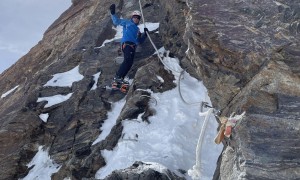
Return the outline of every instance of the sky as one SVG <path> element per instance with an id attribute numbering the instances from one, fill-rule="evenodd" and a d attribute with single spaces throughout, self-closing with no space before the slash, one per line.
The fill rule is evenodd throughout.
<path id="1" fill-rule="evenodd" d="M 194 179 L 211 180 L 215 170 L 217 160 L 222 150 L 223 146 L 214 143 L 214 139 L 217 134 L 216 130 L 218 126 L 217 122 L 212 113 L 212 109 L 205 108 L 200 113 L 200 105 L 202 101 L 210 103 L 206 88 L 202 83 L 185 72 L 179 84 L 180 73 L 183 69 L 179 66 L 179 59 L 166 56 L 163 60 L 165 68 L 172 71 L 175 78 L 175 83 L 180 87 L 184 100 L 194 105 L 188 105 L 181 100 L 178 91 L 178 87 L 163 93 L 154 93 L 149 89 L 147 90 L 151 95 L 150 107 L 156 112 L 153 116 L 149 117 L 150 125 L 142 120 L 142 114 L 139 115 L 137 119 L 123 120 L 123 135 L 114 149 L 110 151 L 106 150 L 100 151 L 106 162 L 106 166 L 99 169 L 95 175 L 96 180 L 104 178 L 113 171 L 129 167 L 136 161 L 141 161 L 149 165 L 143 166 L 140 170 L 152 168 L 162 173 L 169 169 L 188 180 Z M 34 166 L 23 180 L 38 179 L 51 180 L 51 175 L 59 170 L 61 165 L 55 163 L 48 154 L 48 148 L 41 144 L 37 153 L 28 165 L 28 168 Z M 115 124 L 117 118 L 126 102 L 126 97 L 123 99 L 112 104 L 112 109 L 108 114 L 108 118 L 100 128 L 101 133 L 92 145 L 94 145 L 105 139 Z M 68 87 L 74 82 L 80 81 L 84 78 L 79 72 L 78 66 L 66 72 L 54 74 L 52 79 L 42 86 L 49 86 Z M 67 101 L 72 95 L 72 93 L 64 96 L 59 94 L 49 97 L 40 97 L 36 102 L 47 101 L 47 107 Z M 8 98 L 17 90 L 19 86 L 17 86 L 2 95 L 1 98 Z M 97 87 L 97 81 L 102 72 L 99 72 L 94 75 L 95 82 L 91 91 L 102 87 Z M 158 23 L 149 23 L 147 27 L 150 31 L 159 27 Z M 40 119 L 46 123 L 50 114 L 40 114 Z M 177 169 L 185 170 L 187 172 L 184 176 Z M 116 38 L 120 32 L 121 28 L 116 28 Z M 160 48 L 161 54 L 167 50 Z M 164 81 L 162 77 L 158 77 L 159 81 Z M 71 177 L 64 177 L 64 180 L 69 180 Z"/>
<path id="2" fill-rule="evenodd" d="M 0 67 L 0 73 L 1 73 L 13 64 L 20 58 L 24 55 L 43 38 L 43 34 L 52 23 L 67 9 L 72 5 L 71 0 L 1 0 L 0 3 Z"/>

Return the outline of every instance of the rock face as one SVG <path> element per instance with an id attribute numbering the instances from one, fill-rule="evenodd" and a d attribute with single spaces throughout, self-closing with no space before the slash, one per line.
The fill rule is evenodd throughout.
<path id="1" fill-rule="evenodd" d="M 300 107 L 300 63 L 299 59 L 300 5 L 297 1 L 290 0 L 282 1 L 255 1 L 177 0 L 163 1 L 153 0 L 142 1 L 145 19 L 154 22 L 160 22 L 159 34 L 151 32 L 151 36 L 158 47 L 165 47 L 182 60 L 181 64 L 197 78 L 202 79 L 208 90 L 213 106 L 221 111 L 223 116 L 228 116 L 233 112 L 241 113 L 246 110 L 246 117 L 236 126 L 231 137 L 223 141 L 224 149 L 215 174 L 214 179 L 296 179 L 300 177 L 300 156 L 298 152 L 300 145 Z M 110 4 L 116 3 L 117 9 L 124 16 L 128 16 L 128 12 L 139 8 L 137 0 L 115 2 L 111 0 L 72 0 L 73 5 L 54 22 L 45 33 L 43 39 L 13 66 L 0 75 L 0 94 L 20 85 L 15 91 L 7 97 L 0 99 L 0 166 L 1 179 L 16 179 L 24 177 L 29 171 L 26 165 L 36 153 L 40 143 L 50 148 L 49 154 L 54 161 L 63 166 L 51 179 L 62 179 L 67 176 L 73 179 L 93 178 L 97 170 L 105 165 L 105 159 L 100 155 L 101 150 L 114 148 L 122 133 L 122 119 L 134 118 L 143 111 L 145 120 L 154 113 L 148 107 L 149 93 L 143 90 L 150 89 L 154 92 L 161 92 L 174 88 L 173 77 L 153 55 L 154 51 L 149 41 L 142 47 L 149 50 L 136 54 L 136 62 L 129 73 L 130 77 L 135 79 L 127 96 L 127 102 L 109 136 L 103 141 L 93 146 L 92 144 L 99 134 L 99 128 L 107 118 L 107 113 L 111 108 L 110 102 L 119 101 L 125 95 L 117 94 L 111 97 L 108 92 L 101 88 L 110 83 L 118 67 L 111 62 L 117 55 L 119 42 L 107 43 L 105 47 L 99 48 L 105 39 L 113 38 L 114 34 L 108 8 Z M 67 71 L 79 65 L 79 72 L 84 76 L 83 80 L 73 83 L 71 87 L 60 88 L 43 86 L 54 74 Z M 164 175 L 152 169 L 141 173 L 135 170 L 142 164 L 138 162 L 123 171 L 115 171 L 107 179 L 121 179 L 138 177 L 142 179 L 165 179 L 173 174 Z M 45 108 L 45 102 L 37 102 L 37 98 L 59 94 L 67 94 L 73 92 L 72 98 L 61 104 Z M 90 91 L 94 82 L 93 75 L 100 71 L 101 75 L 95 91 Z M 42 122 L 39 118 L 40 113 L 50 113 L 47 123 Z M 147 77 L 157 74 L 164 79 L 163 85 L 157 78 L 150 82 Z M 174 175 L 173 179 L 181 178 Z"/>
<path id="2" fill-rule="evenodd" d="M 298 152 L 300 139 L 299 129 L 300 125 L 299 102 L 300 90 L 299 57 L 300 53 L 299 48 L 299 12 L 300 4 L 295 1 L 222 1 L 191 0 L 187 2 L 190 9 L 185 39 L 189 47 L 187 57 L 197 69 L 197 73 L 201 76 L 209 92 L 213 105 L 218 109 L 222 110 L 222 115 L 228 115 L 232 112 L 247 111 L 247 116 L 236 128 L 232 137 L 224 142 L 225 150 L 222 155 L 220 179 L 299 179 L 299 167 L 300 157 Z"/>

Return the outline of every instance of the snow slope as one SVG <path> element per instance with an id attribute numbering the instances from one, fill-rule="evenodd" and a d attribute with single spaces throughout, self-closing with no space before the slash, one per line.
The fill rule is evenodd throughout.
<path id="1" fill-rule="evenodd" d="M 153 104 L 151 106 L 157 112 L 154 116 L 149 118 L 150 124 L 141 121 L 142 113 L 136 120 L 123 120 L 123 136 L 113 151 L 104 150 L 101 152 L 108 164 L 96 173 L 96 178 L 104 178 L 116 169 L 123 169 L 129 167 L 136 161 L 141 161 L 155 164 L 159 163 L 163 167 L 170 169 L 176 172 L 179 169 L 187 171 L 192 168 L 196 161 L 196 147 L 202 124 L 205 117 L 199 116 L 200 104 L 201 101 L 208 101 L 209 98 L 206 95 L 206 89 L 202 83 L 185 72 L 184 78 L 180 83 L 182 94 L 188 102 L 195 103 L 195 105 L 187 105 L 181 101 L 177 88 L 163 93 L 152 93 L 152 97 L 157 101 L 157 105 Z M 217 133 L 216 129 L 218 125 L 214 117 L 210 115 L 201 153 L 201 162 L 203 163 L 201 175 L 201 179 L 212 179 L 218 157 L 221 151 L 222 147 L 214 144 L 213 140 Z M 177 59 L 165 57 L 164 62 L 168 68 L 172 69 L 177 81 L 181 70 Z M 108 115 L 109 119 L 104 122 L 106 122 L 101 130 L 109 132 L 116 120 L 116 116 Z M 116 102 L 111 115 L 116 111 L 120 112 L 120 102 Z M 186 179 L 192 179 L 186 173 L 185 175 Z M 104 139 L 103 134 L 100 134 L 102 140 Z"/>

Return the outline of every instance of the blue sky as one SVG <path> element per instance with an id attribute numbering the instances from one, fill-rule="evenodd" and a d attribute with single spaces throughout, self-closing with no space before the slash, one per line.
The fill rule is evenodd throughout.
<path id="1" fill-rule="evenodd" d="M 64 11 L 71 6 L 71 0 L 5 0 L 1 0 L 0 3 L 0 67 L 0 73 L 1 73 L 13 64 L 20 58 L 24 55 L 35 45 L 42 39 L 43 35 L 46 30 L 60 15 Z"/>

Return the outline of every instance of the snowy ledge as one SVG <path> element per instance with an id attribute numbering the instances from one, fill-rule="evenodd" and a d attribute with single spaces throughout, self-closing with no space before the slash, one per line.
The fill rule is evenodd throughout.
<path id="1" fill-rule="evenodd" d="M 1 95 L 1 98 L 3 98 L 7 96 L 14 91 L 20 86 L 18 84 L 17 86 L 13 88 L 5 93 Z"/>
<path id="2" fill-rule="evenodd" d="M 65 95 L 56 95 L 48 97 L 44 97 L 38 98 L 37 102 L 47 101 L 47 105 L 46 103 L 45 108 L 50 107 L 57 104 L 61 103 L 67 100 L 71 97 L 73 93 L 70 93 L 64 96 Z"/>
<path id="3" fill-rule="evenodd" d="M 61 167 L 61 166 L 55 163 L 50 157 L 48 151 L 48 149 L 44 149 L 43 146 L 39 146 L 38 151 L 34 157 L 28 165 L 27 163 L 27 166 L 28 168 L 33 167 L 29 172 L 27 176 L 22 179 L 23 180 L 51 180 L 51 175 L 57 172 L 58 172 Z"/>
<path id="4" fill-rule="evenodd" d="M 44 86 L 45 87 L 49 86 L 56 87 L 54 86 L 61 87 L 72 87 L 72 83 L 78 81 L 82 80 L 85 77 L 79 73 L 79 65 L 69 71 L 62 73 L 60 73 L 53 75 L 53 78 L 47 82 Z"/>

